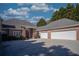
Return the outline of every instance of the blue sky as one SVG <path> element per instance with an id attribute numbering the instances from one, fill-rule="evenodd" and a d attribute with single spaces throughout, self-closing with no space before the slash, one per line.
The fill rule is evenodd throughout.
<path id="1" fill-rule="evenodd" d="M 0 6 L 0 16 L 5 19 L 17 18 L 23 20 L 27 20 L 33 23 L 34 23 L 38 22 L 40 18 L 44 18 L 45 20 L 49 20 L 54 12 L 58 10 L 59 10 L 60 7 L 66 7 L 67 4 L 63 3 L 1 3 Z"/>

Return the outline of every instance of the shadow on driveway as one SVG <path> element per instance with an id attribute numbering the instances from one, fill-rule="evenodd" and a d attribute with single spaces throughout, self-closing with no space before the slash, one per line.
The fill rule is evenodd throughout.
<path id="1" fill-rule="evenodd" d="M 78 55 L 70 51 L 70 49 L 63 47 L 65 46 L 57 45 L 47 48 L 48 47 L 42 47 L 46 44 L 43 42 L 36 43 L 35 44 L 36 40 L 31 41 L 17 40 L 19 41 L 14 41 L 4 42 L 4 47 L 5 45 L 4 53 L 3 51 L 4 56 L 42 56 L 40 55 L 45 56 L 76 56 Z"/>

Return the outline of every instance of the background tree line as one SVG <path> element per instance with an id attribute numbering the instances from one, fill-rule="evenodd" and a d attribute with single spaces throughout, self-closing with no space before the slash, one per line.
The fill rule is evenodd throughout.
<path id="1" fill-rule="evenodd" d="M 52 14 L 51 19 L 47 22 L 51 23 L 50 22 L 58 20 L 62 18 L 66 18 L 71 19 L 77 21 L 79 21 L 79 4 L 76 4 L 68 3 L 66 7 L 62 7 L 57 11 Z M 47 24 L 48 23 L 44 20 L 46 19 L 40 19 L 37 24 L 37 26 L 43 26 Z"/>
<path id="2" fill-rule="evenodd" d="M 74 5 L 70 3 L 69 2 L 65 8 L 63 7 L 60 8 L 58 12 L 57 10 L 52 16 L 50 20 L 51 21 L 57 20 L 62 18 L 66 18 L 74 20 L 79 21 L 79 4 L 76 4 Z"/>

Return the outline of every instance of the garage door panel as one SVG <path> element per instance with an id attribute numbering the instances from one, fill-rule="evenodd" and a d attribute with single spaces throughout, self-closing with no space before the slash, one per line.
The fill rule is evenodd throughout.
<path id="1" fill-rule="evenodd" d="M 64 31 L 60 32 L 52 32 L 51 35 L 51 39 L 61 39 L 72 40 L 76 40 L 76 31 Z"/>
<path id="2" fill-rule="evenodd" d="M 40 32 L 40 38 L 44 39 L 48 39 L 48 33 L 46 32 Z"/>

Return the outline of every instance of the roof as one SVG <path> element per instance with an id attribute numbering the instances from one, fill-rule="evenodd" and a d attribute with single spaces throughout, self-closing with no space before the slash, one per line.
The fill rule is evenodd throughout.
<path id="1" fill-rule="evenodd" d="M 63 19 L 60 19 L 56 21 L 52 22 L 45 26 L 43 26 L 38 28 L 37 31 L 45 30 L 54 29 L 61 28 L 68 27 L 76 25 L 79 25 L 79 22 L 69 19 L 65 18 L 61 18 Z"/>
<path id="2" fill-rule="evenodd" d="M 11 25 L 16 27 L 17 28 L 21 28 L 21 26 L 23 26 L 27 28 L 35 28 L 37 27 L 33 24 L 25 20 L 12 19 L 8 19 L 10 20 L 5 20 L 4 19 L 3 24 L 7 25 Z"/>
<path id="3" fill-rule="evenodd" d="M 2 21 L 0 18 L 0 25 Z"/>

